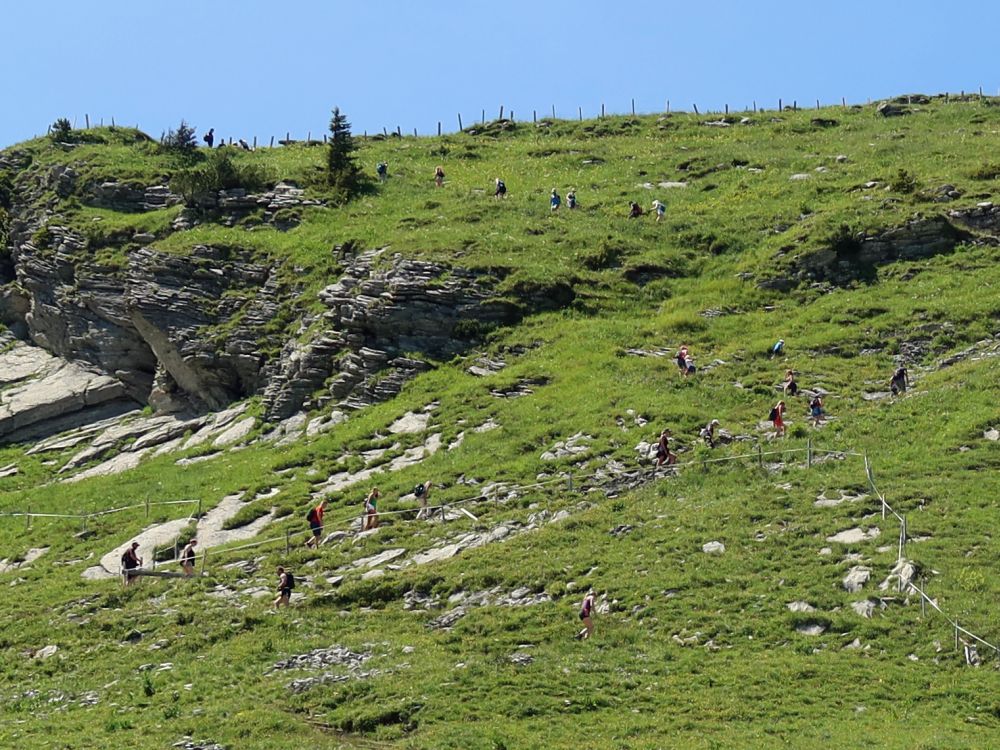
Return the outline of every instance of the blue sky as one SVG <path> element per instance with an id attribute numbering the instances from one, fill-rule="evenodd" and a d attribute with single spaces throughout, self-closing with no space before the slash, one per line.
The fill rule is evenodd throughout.
<path id="1" fill-rule="evenodd" d="M 250 0 L 237 3 L 123 0 L 11 0 L 0 6 L 5 64 L 0 122 L 0 148 L 44 132 L 47 125 L 62 115 L 82 126 L 87 113 L 93 122 L 136 124 L 155 137 L 184 118 L 202 132 L 212 125 L 222 137 L 317 136 L 325 131 L 333 104 L 345 110 L 357 133 L 401 126 L 405 132 L 455 129 L 459 112 L 467 125 L 485 109 L 494 118 L 501 103 L 520 119 L 555 108 L 559 116 L 595 115 L 603 102 L 611 112 L 627 112 L 634 97 L 638 112 L 660 111 L 669 98 L 673 109 L 743 107 L 754 101 L 774 108 L 780 96 L 786 102 L 860 102 L 898 93 L 979 90 L 997 95 L 1000 81 L 994 37 L 1000 22 L 1000 3 L 916 0 L 758 1 L 617 3 L 592 0 L 416 0 L 265 2 Z"/>

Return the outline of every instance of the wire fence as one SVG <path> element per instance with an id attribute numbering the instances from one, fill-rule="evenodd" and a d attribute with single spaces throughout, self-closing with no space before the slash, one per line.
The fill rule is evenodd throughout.
<path id="1" fill-rule="evenodd" d="M 873 493 L 880 503 L 882 518 L 894 517 L 899 523 L 897 565 L 906 561 L 907 517 L 894 509 L 876 485 L 872 465 L 867 454 L 854 451 L 815 449 L 810 438 L 806 447 L 764 451 L 758 442 L 755 451 L 723 457 L 691 460 L 670 465 L 668 469 L 706 467 L 710 464 L 748 460 L 762 466 L 766 457 L 805 454 L 805 468 L 811 468 L 815 458 L 822 456 L 863 458 L 866 478 Z M 463 507 L 470 503 L 499 502 L 501 493 L 507 494 L 564 485 L 568 492 L 575 492 L 573 473 L 569 472 L 553 478 L 527 484 L 496 482 L 474 495 L 433 505 L 379 512 L 378 517 L 412 515 L 427 511 L 429 518 L 439 513 L 442 522 L 448 522 L 448 509 L 458 508 L 470 519 L 478 522 L 478 518 Z M 147 519 L 153 507 L 178 505 L 194 505 L 198 506 L 187 519 L 201 518 L 202 500 L 147 501 L 135 504 L 80 514 L 40 513 L 25 511 L 0 512 L 0 518 L 25 518 L 29 529 L 32 518 L 66 519 L 82 521 L 85 530 L 88 521 L 108 515 L 144 508 Z M 899 590 L 914 591 L 920 598 L 922 615 L 926 614 L 927 604 L 953 627 L 956 651 L 960 646 L 962 635 L 1000 655 L 1000 647 L 962 626 L 926 593 L 926 580 L 921 588 L 912 580 L 903 586 L 900 578 Z M 216 557 L 284 542 L 286 555 L 302 537 L 308 538 L 311 532 L 288 529 L 283 536 L 274 536 L 235 546 L 227 546 L 211 554 Z M 207 548 L 190 559 L 204 576 L 210 552 Z M 973 660 L 967 644 L 964 657 L 971 664 Z M 154 553 L 151 569 L 155 572 L 156 558 Z M 174 543 L 174 554 L 176 559 L 178 544 Z M 349 531 L 353 526 L 349 523 L 346 529 L 335 530 Z"/>
<path id="2" fill-rule="evenodd" d="M 737 114 L 746 115 L 770 112 L 796 112 L 809 109 L 840 106 L 844 110 L 861 104 L 849 102 L 845 97 L 824 102 L 819 98 L 804 100 L 779 98 L 774 102 L 766 103 L 753 99 L 738 107 L 725 103 L 720 107 L 699 108 L 697 102 L 692 102 L 689 110 L 668 98 L 664 100 L 662 108 L 644 110 L 637 108 L 634 96 L 625 110 L 611 110 L 602 102 L 591 109 L 580 106 L 561 111 L 553 104 L 543 110 L 531 109 L 531 123 L 536 124 L 550 120 L 583 120 L 587 117 L 601 119 L 608 117 L 665 114 L 724 115 Z M 456 113 L 457 132 L 444 127 L 445 120 L 437 120 L 436 128 L 420 134 L 418 128 L 404 129 L 398 124 L 393 127 L 383 126 L 381 132 L 364 130 L 359 137 L 363 139 L 398 137 L 414 137 L 452 134 L 463 131 L 470 127 L 486 125 L 494 110 L 482 108 L 477 117 Z M 284 137 L 272 135 L 260 141 L 260 146 L 319 145 L 327 143 L 329 137 L 325 134 L 313 139 L 311 130 L 307 130 L 305 138 L 301 139 L 301 132 L 293 138 L 293 130 L 286 130 Z M 946 93 L 940 96 L 946 103 L 976 101 L 981 102 L 990 97 L 980 85 L 977 90 L 961 90 L 958 94 Z M 105 127 L 105 118 L 84 113 L 82 120 L 74 116 L 71 121 L 72 129 L 90 129 L 94 127 Z M 517 122 L 516 111 L 500 104 L 495 121 Z M 252 141 L 237 137 L 235 144 L 254 150 L 258 149 L 258 136 L 253 134 Z M 234 136 L 218 136 L 212 144 L 234 146 Z M 115 117 L 106 119 L 110 127 L 117 127 Z M 50 135 L 54 128 L 50 124 L 45 134 Z M 874 101 L 868 97 L 864 105 L 871 105 Z M 907 96 L 907 103 L 913 103 L 913 96 Z M 130 127 L 139 130 L 137 123 Z"/>

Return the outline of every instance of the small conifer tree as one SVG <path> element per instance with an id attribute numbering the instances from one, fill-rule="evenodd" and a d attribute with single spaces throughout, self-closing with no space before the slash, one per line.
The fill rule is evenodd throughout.
<path id="1" fill-rule="evenodd" d="M 339 199 L 346 202 L 356 195 L 360 187 L 360 171 L 354 159 L 355 143 L 346 116 L 340 111 L 339 107 L 335 107 L 332 112 L 328 150 L 327 181 Z"/>

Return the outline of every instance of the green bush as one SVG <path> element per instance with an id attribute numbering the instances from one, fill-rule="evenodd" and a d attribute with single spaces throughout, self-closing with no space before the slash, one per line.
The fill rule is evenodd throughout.
<path id="1" fill-rule="evenodd" d="M 188 153 L 196 151 L 197 145 L 197 141 L 195 128 L 189 125 L 182 119 L 176 130 L 170 129 L 163 134 L 161 138 L 161 144 L 169 150 Z"/>
<path id="2" fill-rule="evenodd" d="M 265 169 L 258 163 L 239 163 L 233 160 L 229 154 L 222 151 L 213 151 L 205 162 L 177 173 L 171 181 L 171 188 L 183 197 L 188 204 L 195 203 L 199 198 L 216 193 L 221 190 L 241 188 L 251 191 L 263 189 L 269 183 Z"/>
<path id="3" fill-rule="evenodd" d="M 58 142 L 68 142 L 72 141 L 72 127 L 70 121 L 66 118 L 59 118 L 51 125 L 50 132 L 51 139 Z"/>

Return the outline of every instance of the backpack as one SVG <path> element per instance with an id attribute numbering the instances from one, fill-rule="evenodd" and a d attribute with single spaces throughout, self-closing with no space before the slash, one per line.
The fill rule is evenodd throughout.
<path id="1" fill-rule="evenodd" d="M 768 417 L 768 421 L 775 421 L 778 417 L 778 411 L 777 407 L 773 407 L 769 413 Z"/>
<path id="2" fill-rule="evenodd" d="M 295 587 L 295 581 L 294 576 L 291 572 L 287 571 L 285 573 L 285 580 L 286 584 L 285 588 L 292 591 Z"/>
<path id="3" fill-rule="evenodd" d="M 414 487 L 413 493 L 417 498 L 422 497 L 425 491 L 425 488 L 423 484 L 419 484 Z"/>
<path id="4" fill-rule="evenodd" d="M 312 524 L 318 521 L 316 514 L 316 507 L 312 507 L 307 513 L 305 517 L 308 523 Z"/>

